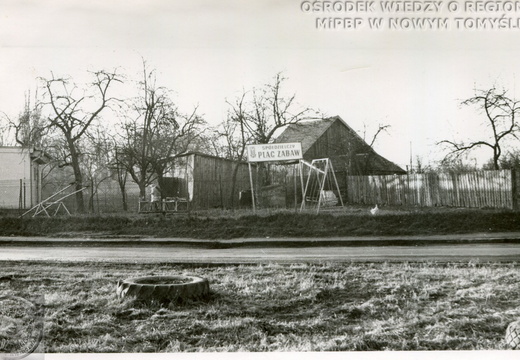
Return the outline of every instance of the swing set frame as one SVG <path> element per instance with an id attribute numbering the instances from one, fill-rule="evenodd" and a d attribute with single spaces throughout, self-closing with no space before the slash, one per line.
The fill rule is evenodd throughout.
<path id="1" fill-rule="evenodd" d="M 53 216 L 57 216 L 61 208 L 68 216 L 72 215 L 65 205 L 63 200 L 79 192 L 84 191 L 88 187 L 82 187 L 81 189 L 74 191 L 59 198 L 55 199 L 58 195 L 63 193 L 74 185 L 73 183 L 67 186 L 44 200 L 22 214 L 19 218 L 23 218 L 26 215 L 34 211 L 32 217 L 42 214 L 46 215 L 47 217 L 51 217 L 51 214 L 49 212 L 51 208 L 55 206 L 54 211 L 51 212 Z"/>
<path id="2" fill-rule="evenodd" d="M 300 212 L 303 212 L 306 208 L 308 209 L 312 203 L 316 204 L 316 212 L 319 213 L 322 206 L 326 203 L 325 194 L 326 193 L 325 186 L 329 184 L 328 188 L 337 192 L 339 201 L 343 209 L 344 204 L 339 186 L 332 163 L 328 157 L 322 159 L 313 159 L 310 163 L 302 159 L 298 160 L 298 169 L 294 170 L 299 171 L 300 177 L 302 197 L 302 201 L 300 205 Z M 256 195 L 252 172 L 252 165 L 248 162 L 253 212 L 256 212 L 256 203 L 255 199 Z M 318 198 L 311 198 L 310 193 L 314 193 L 318 190 Z M 294 174 L 295 179 L 294 183 L 295 193 L 298 186 L 297 186 L 296 171 Z M 316 179 L 316 181 L 311 181 L 311 178 Z M 295 200 L 296 202 L 296 193 Z"/>
<path id="3" fill-rule="evenodd" d="M 342 208 L 344 205 L 339 187 L 332 163 L 329 158 L 324 158 L 320 159 L 314 159 L 310 163 L 300 158 L 300 175 L 302 191 L 302 200 L 300 208 L 301 213 L 306 207 L 306 203 L 316 203 L 316 210 L 318 214 L 321 207 L 325 202 L 325 186 L 327 183 L 333 181 L 332 185 L 334 185 Z M 314 193 L 317 185 L 318 189 L 318 198 L 314 199 L 308 196 L 310 192 Z M 308 167 L 307 179 L 304 186 L 304 167 Z M 311 177 L 316 174 L 316 183 L 311 184 Z M 322 165 L 322 168 L 317 165 Z"/>

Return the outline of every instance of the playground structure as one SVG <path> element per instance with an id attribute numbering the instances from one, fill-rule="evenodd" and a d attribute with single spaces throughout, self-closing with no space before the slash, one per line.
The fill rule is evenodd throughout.
<path id="1" fill-rule="evenodd" d="M 300 208 L 300 212 L 312 204 L 319 214 L 321 206 L 333 206 L 338 204 L 338 197 L 343 208 L 343 202 L 338 184 L 330 158 L 313 159 L 310 163 L 303 159 L 302 145 L 299 141 L 287 143 L 263 144 L 255 144 L 247 146 L 247 152 L 253 213 L 256 211 L 255 191 L 260 188 L 258 179 L 255 185 L 253 178 L 252 163 L 268 163 L 282 165 L 289 165 L 297 163 L 299 168 L 301 185 L 302 200 Z M 297 185 L 296 174 L 294 174 L 294 184 L 295 204 L 297 197 Z M 306 180 L 305 180 L 304 168 L 308 169 Z M 275 185 L 270 181 L 261 185 Z M 259 168 L 257 165 L 257 172 Z"/>
<path id="2" fill-rule="evenodd" d="M 173 213 L 185 211 L 189 210 L 189 203 L 187 199 L 182 197 L 174 196 L 165 196 L 163 197 L 161 189 L 155 184 L 150 184 L 148 194 L 144 197 L 139 199 L 138 208 L 138 213 Z"/>
<path id="3" fill-rule="evenodd" d="M 50 211 L 52 214 L 52 216 L 57 216 L 61 208 L 67 215 L 71 215 L 70 212 L 65 205 L 63 201 L 67 198 L 79 192 L 83 191 L 88 187 L 84 187 L 80 189 L 55 199 L 59 194 L 63 194 L 67 190 L 75 184 L 69 184 L 68 186 L 50 196 L 30 209 L 23 213 L 20 217 L 27 215 L 34 211 L 32 217 L 42 214 L 46 215 L 47 217 L 51 217 Z"/>
<path id="4" fill-rule="evenodd" d="M 261 183 L 258 176 L 253 177 L 251 167 L 250 170 L 250 195 L 254 213 L 257 207 L 282 206 L 294 193 L 294 198 L 295 212 L 299 208 L 299 212 L 315 210 L 318 214 L 323 208 L 344 207 L 341 191 L 336 176 L 331 160 L 327 158 L 315 159 L 310 162 L 300 159 L 296 162 L 292 161 L 284 162 L 277 162 L 273 161 L 270 166 L 277 166 L 268 170 L 264 170 L 268 175 L 269 179 L 267 185 Z M 291 184 L 293 181 L 293 190 L 288 190 L 287 185 Z M 284 169 L 286 166 L 294 168 L 291 172 L 290 168 Z M 283 191 L 276 193 L 278 188 Z M 277 174 L 283 175 L 277 179 Z M 276 201 L 281 197 L 281 201 Z M 259 167 L 255 168 L 258 172 Z"/>
<path id="5" fill-rule="evenodd" d="M 168 197 L 162 200 L 158 199 L 154 199 L 153 201 L 139 200 L 138 213 L 174 213 L 183 211 L 187 211 L 189 204 L 187 198 L 172 197 Z"/>
<path id="6" fill-rule="evenodd" d="M 302 192 L 302 200 L 300 208 L 300 212 L 307 208 L 315 208 L 318 214 L 322 206 L 334 206 L 340 203 L 342 207 L 344 206 L 341 194 L 332 163 L 327 157 L 323 159 L 314 159 L 310 163 L 304 160 L 300 160 L 300 173 Z M 305 176 L 303 168 L 307 168 L 307 179 L 304 181 Z"/>

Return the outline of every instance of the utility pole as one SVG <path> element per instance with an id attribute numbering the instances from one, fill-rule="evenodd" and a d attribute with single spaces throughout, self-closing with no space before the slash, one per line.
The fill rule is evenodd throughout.
<path id="1" fill-rule="evenodd" d="M 410 141 L 410 161 L 409 159 L 410 163 L 410 172 L 414 171 L 413 170 L 413 161 L 412 146 L 412 141 Z"/>

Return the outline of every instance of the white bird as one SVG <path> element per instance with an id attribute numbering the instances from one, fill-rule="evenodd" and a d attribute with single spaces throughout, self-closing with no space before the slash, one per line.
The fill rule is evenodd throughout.
<path id="1" fill-rule="evenodd" d="M 372 215 L 376 215 L 379 211 L 378 205 L 376 203 L 375 207 L 370 210 L 370 212 Z"/>

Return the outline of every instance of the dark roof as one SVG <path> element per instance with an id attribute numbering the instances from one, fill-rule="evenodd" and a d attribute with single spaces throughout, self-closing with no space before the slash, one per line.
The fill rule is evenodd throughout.
<path id="1" fill-rule="evenodd" d="M 404 170 L 396 164 L 387 159 L 373 151 L 375 158 L 371 165 L 371 170 L 379 172 L 381 174 L 406 174 L 406 171 Z"/>
<path id="2" fill-rule="evenodd" d="M 274 141 L 275 143 L 296 142 L 301 142 L 303 155 L 313 146 L 313 145 L 327 130 L 331 125 L 337 121 L 341 122 L 349 131 L 354 136 L 362 143 L 370 146 L 339 116 L 335 116 L 333 117 L 316 120 L 310 120 L 288 125 L 285 129 Z M 373 166 L 377 167 L 377 170 L 390 173 L 406 173 L 402 168 L 378 154 L 371 148 L 370 149 L 371 154 L 376 156 L 372 162 Z"/>
<path id="3" fill-rule="evenodd" d="M 281 143 L 300 142 L 302 146 L 302 152 L 306 153 L 319 137 L 324 134 L 327 129 L 332 125 L 336 118 L 329 118 L 320 120 L 304 121 L 294 124 L 288 125 L 284 131 L 273 141 L 276 143 Z"/>

